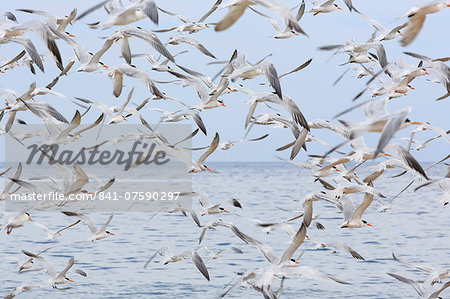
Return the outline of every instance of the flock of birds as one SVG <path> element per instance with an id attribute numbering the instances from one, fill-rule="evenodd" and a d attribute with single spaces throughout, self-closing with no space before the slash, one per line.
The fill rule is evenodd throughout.
<path id="1" fill-rule="evenodd" d="M 415 40 L 428 16 L 439 12 L 450 5 L 441 1 L 410 9 L 403 18 L 403 23 L 391 29 L 364 15 L 351 0 L 342 0 L 349 11 L 360 16 L 375 28 L 367 42 L 357 42 L 352 39 L 337 45 L 324 45 L 318 50 L 333 51 L 333 55 L 349 56 L 344 65 L 350 66 L 334 84 L 348 72 L 353 72 L 357 78 L 369 77 L 366 87 L 353 100 L 369 95 L 335 117 L 340 117 L 356 109 L 362 109 L 366 119 L 361 122 L 308 120 L 294 100 L 282 90 L 281 79 L 309 66 L 311 59 L 289 72 L 280 75 L 268 56 L 255 63 L 250 63 L 245 54 L 235 50 L 226 61 L 219 61 L 207 47 L 196 40 L 196 34 L 211 27 L 216 31 L 225 31 L 246 14 L 255 13 L 274 27 L 273 38 L 284 39 L 307 34 L 301 27 L 303 15 L 308 12 L 314 15 L 330 13 L 343 9 L 334 1 L 304 3 L 291 10 L 279 0 L 234 0 L 226 4 L 219 0 L 196 22 L 182 15 L 162 8 L 152 0 L 105 0 L 79 15 L 76 8 L 65 16 L 55 16 L 47 12 L 31 9 L 19 9 L 15 12 L 4 12 L 0 21 L 0 43 L 4 48 L 13 43 L 23 47 L 23 51 L 1 63 L 0 70 L 3 76 L 25 64 L 36 77 L 45 71 L 44 64 L 55 63 L 61 72 L 46 87 L 37 87 L 33 81 L 28 90 L 19 92 L 3 87 L 0 96 L 6 103 L 1 110 L 0 119 L 6 120 L 0 128 L 0 135 L 8 134 L 23 145 L 37 135 L 44 139 L 42 143 L 51 146 L 77 142 L 83 132 L 108 124 L 115 125 L 132 117 L 149 129 L 145 132 L 133 132 L 109 141 L 118 143 L 131 140 L 152 140 L 172 158 L 185 162 L 187 173 L 213 172 L 204 161 L 217 150 L 230 150 L 237 142 L 259 142 L 261 147 L 269 134 L 253 138 L 246 137 L 254 126 L 272 126 L 289 129 L 292 139 L 276 151 L 290 150 L 289 159 L 281 159 L 310 171 L 323 190 L 305 197 L 301 215 L 278 223 L 256 223 L 267 233 L 280 229 L 285 230 L 292 242 L 280 256 L 268 245 L 250 236 L 234 224 L 218 219 L 208 224 L 201 223 L 201 215 L 231 213 L 221 205 L 210 203 L 208 194 L 201 192 L 186 192 L 179 195 L 200 199 L 201 211 L 174 205 L 161 211 L 189 215 L 199 229 L 201 243 L 207 231 L 229 229 L 246 244 L 256 247 L 268 262 L 265 268 L 251 268 L 239 274 L 219 299 L 240 286 L 252 288 L 267 298 L 279 298 L 282 294 L 282 286 L 277 290 L 274 284 L 276 278 L 300 276 L 343 284 L 351 284 L 304 265 L 293 257 L 304 242 L 313 219 L 313 206 L 320 202 L 336 207 L 343 215 L 342 228 L 354 229 L 372 226 L 362 218 L 375 199 L 385 212 L 398 194 L 389 201 L 375 185 L 386 169 L 395 168 L 415 178 L 401 192 L 416 184 L 415 191 L 435 186 L 443 192 L 438 202 L 444 206 L 450 202 L 450 169 L 440 177 L 432 178 L 426 173 L 430 168 L 446 162 L 450 155 L 438 160 L 425 170 L 411 153 L 426 147 L 432 142 L 439 142 L 448 147 L 450 140 L 448 128 L 439 128 L 427 122 L 414 121 L 409 118 L 410 107 L 392 113 L 387 110 L 388 103 L 406 95 L 412 87 L 412 81 L 426 75 L 433 75 L 432 81 L 444 86 L 444 95 L 437 100 L 445 100 L 450 94 L 450 68 L 446 63 L 450 58 L 431 58 L 421 54 L 406 52 L 395 61 L 388 61 L 384 44 L 397 38 L 404 47 Z M 176 142 L 160 133 L 157 126 L 150 125 L 144 111 L 161 112 L 160 124 L 193 120 L 198 128 L 181 141 L 192 139 L 200 132 L 207 136 L 207 127 L 201 116 L 210 109 L 226 106 L 221 98 L 229 93 L 240 94 L 250 107 L 245 122 L 246 135 L 241 139 L 221 142 L 219 133 L 215 133 L 210 145 L 196 148 L 179 148 L 180 141 Z M 101 72 L 112 81 L 112 95 L 117 98 L 123 93 L 124 76 L 139 80 L 152 96 L 132 107 L 133 87 L 122 106 L 77 97 L 70 101 L 87 111 L 76 111 L 70 121 L 43 99 L 47 96 L 67 97 L 56 90 L 59 81 L 71 76 L 71 70 L 78 72 Z M 77 221 L 55 232 L 31 219 L 32 211 L 46 209 L 41 204 L 31 205 L 19 213 L 1 213 L 0 226 L 9 235 L 31 221 L 46 232 L 48 241 L 54 240 L 64 231 L 82 222 L 86 224 L 91 232 L 90 241 L 98 241 L 115 234 L 106 230 L 114 215 L 110 215 L 102 227 L 77 206 L 76 201 L 65 204 L 62 213 Z M 397 262 L 426 273 L 427 277 L 420 282 L 389 272 L 393 278 L 412 287 L 421 298 L 437 298 L 450 284 L 450 271 L 406 263 L 393 255 Z M 29 260 L 19 265 L 18 272 L 45 272 L 49 277 L 48 285 L 57 289 L 71 281 L 67 276 L 74 264 L 74 257 L 70 258 L 66 267 L 59 274 L 45 255 L 46 250 L 38 253 L 22 250 Z M 92 54 L 68 31 L 68 24 L 79 25 L 81 19 L 99 9 L 106 10 L 107 20 L 86 24 L 94 30 L 113 28 L 102 39 L 100 49 Z M 166 46 L 186 44 L 190 51 L 199 51 L 223 67 L 218 75 L 211 77 L 176 63 L 176 56 L 187 52 L 171 53 Z M 172 254 L 168 247 L 162 247 L 144 264 L 145 269 L 155 262 L 166 264 L 190 259 L 205 278 L 211 280 L 207 266 L 199 253 L 203 252 L 213 259 L 218 258 L 221 252 L 213 253 L 201 246 L 177 255 Z M 52 186 L 66 195 L 86 192 L 85 187 L 92 178 L 78 165 L 73 165 L 73 171 L 62 165 L 56 164 L 64 183 Z M 20 189 L 33 193 L 39 192 L 38 184 L 22 173 L 23 166 L 19 164 L 14 168 L 4 169 L 0 174 L 7 182 L 0 199 L 5 200 Z M 308 142 L 329 145 L 311 134 L 317 130 L 327 130 L 340 136 L 343 141 L 323 154 L 310 154 L 306 161 L 294 160 Z M 175 84 L 195 89 L 200 101 L 193 105 L 159 90 L 163 84 Z M 45 132 L 17 133 L 13 127 L 26 127 L 27 123 L 18 117 L 28 110 L 46 126 Z M 178 19 L 181 24 L 173 28 L 149 30 L 131 24 L 144 19 L 157 25 L 160 17 Z M 107 65 L 101 57 L 118 43 L 124 64 Z M 357 259 L 365 259 L 345 243 L 319 243 L 315 248 L 331 248 L 347 252 Z M 153 48 L 146 54 L 132 53 L 129 38 L 143 40 Z M 96 121 L 76 131 L 91 106 L 102 110 Z M 264 92 L 247 88 L 245 82 L 261 75 L 265 77 Z M 146 107 L 159 100 L 171 101 L 180 108 L 172 111 Z M 376 148 L 368 148 L 363 139 L 368 132 L 380 132 Z M 367 177 L 361 178 L 356 174 L 366 161 L 378 160 Z M 28 32 L 33 32 L 50 51 L 46 54 L 39 54 Z M 408 128 L 412 132 L 405 147 L 395 141 L 397 132 Z M 17 288 L 4 298 L 12 298 L 21 293 L 41 286 L 24 286 Z M 119 175 L 98 186 L 97 192 L 105 191 L 120 179 Z M 173 79 L 168 81 L 152 81 L 152 72 L 166 73 Z M 59 50 L 62 46 L 71 48 L 75 55 L 64 61 Z M 38 18 L 34 21 L 21 23 L 18 14 L 33 14 Z M 225 9 L 226 14 L 215 23 L 205 23 L 217 12 Z M 435 132 L 435 137 L 424 141 L 416 138 L 423 131 Z M 151 73 L 135 63 L 144 57 L 151 65 Z M 164 43 L 157 35 L 163 32 L 177 32 Z M 289 222 L 302 217 L 301 227 L 295 229 Z M 197 151 L 205 151 L 196 162 L 190 156 Z M 242 210 L 241 203 L 234 198 L 231 205 Z M 413 57 L 417 62 L 413 65 L 407 62 L 406 57 Z M 341 150 L 350 145 L 352 151 L 349 155 Z M 325 227 L 316 220 L 314 226 L 321 230 Z M 271 111 L 257 114 L 262 106 Z M 233 252 L 242 253 L 241 249 L 232 246 Z M 43 268 L 35 269 L 35 262 L 42 264 Z M 77 269 L 75 273 L 86 276 L 84 271 Z M 435 288 L 428 292 L 425 286 Z"/>

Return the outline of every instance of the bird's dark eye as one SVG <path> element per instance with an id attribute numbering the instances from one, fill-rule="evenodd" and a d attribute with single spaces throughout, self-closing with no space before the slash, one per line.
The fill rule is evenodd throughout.
<path id="1" fill-rule="evenodd" d="M 363 220 L 361 221 L 365 224 L 367 224 L 367 221 Z"/>
<path id="2" fill-rule="evenodd" d="M 138 29 L 143 29 L 141 27 L 137 26 Z"/>

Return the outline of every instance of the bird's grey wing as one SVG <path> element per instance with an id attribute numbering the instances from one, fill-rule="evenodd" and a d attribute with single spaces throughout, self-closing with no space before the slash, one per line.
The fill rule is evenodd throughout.
<path id="1" fill-rule="evenodd" d="M 405 277 L 392 273 L 387 273 L 387 274 L 404 283 L 408 284 L 412 287 L 413 287 L 415 291 L 419 294 L 419 296 L 423 298 L 425 296 L 426 292 L 420 284 L 415 281 Z"/>
<path id="2" fill-rule="evenodd" d="M 349 283 L 332 277 L 324 273 L 314 269 L 306 266 L 292 265 L 290 265 L 281 267 L 278 273 L 275 273 L 280 276 L 284 275 L 287 276 L 291 275 L 294 276 L 302 276 L 314 279 L 329 280 L 342 284 L 351 284 Z"/>
<path id="3" fill-rule="evenodd" d="M 428 297 L 426 298 L 429 299 L 442 298 L 438 296 L 440 295 L 439 294 L 449 287 L 450 287 L 450 281 L 447 282 L 438 290 L 434 292 Z"/>
<path id="4" fill-rule="evenodd" d="M 300 228 L 296 233 L 292 241 L 292 242 L 283 254 L 280 260 L 280 263 L 285 263 L 290 261 L 293 255 L 301 245 L 304 241 L 306 234 L 307 230 L 307 226 L 303 221 L 300 227 Z"/>
<path id="5" fill-rule="evenodd" d="M 82 276 L 87 277 L 87 273 L 84 271 L 80 269 L 76 269 L 75 268 L 74 273 L 76 273 Z"/>
<path id="6" fill-rule="evenodd" d="M 264 73 L 268 80 L 270 84 L 274 89 L 276 93 L 279 97 L 281 99 L 283 99 L 282 94 L 281 87 L 278 75 L 276 70 L 272 63 L 268 63 L 266 67 L 264 67 Z"/>
<path id="7" fill-rule="evenodd" d="M 4 65 L 0 66 L 0 68 L 3 68 L 5 66 L 15 62 L 22 58 L 26 53 L 26 51 L 24 50 L 22 51 L 16 56 L 6 63 Z"/>
<path id="8" fill-rule="evenodd" d="M 306 67 L 312 62 L 312 58 L 306 61 L 306 62 L 292 70 L 279 76 L 279 78 L 281 78 L 292 73 L 299 71 L 305 68 Z"/>
<path id="9" fill-rule="evenodd" d="M 296 15 L 296 18 L 297 22 L 303 17 L 305 10 L 305 4 L 304 0 L 302 0 L 302 4 L 300 6 L 298 11 Z"/>
<path id="10" fill-rule="evenodd" d="M 143 8 L 143 11 L 147 16 L 154 24 L 158 25 L 158 8 L 155 3 L 154 1 L 146 1 L 146 2 Z"/>
<path id="11" fill-rule="evenodd" d="M 56 234 L 58 234 L 65 230 L 74 226 L 81 222 L 81 220 L 77 220 L 77 221 L 63 228 L 62 228 L 55 233 Z"/>
<path id="12" fill-rule="evenodd" d="M 92 234 L 96 234 L 99 231 L 97 226 L 95 222 L 91 217 L 75 212 L 66 211 L 62 211 L 62 213 L 66 215 L 66 216 L 77 217 L 79 218 L 87 224 Z"/>
<path id="13" fill-rule="evenodd" d="M 63 278 L 65 277 L 67 272 L 71 269 L 74 264 L 74 257 L 71 257 L 69 260 L 68 264 L 58 275 L 59 278 Z"/>
<path id="14" fill-rule="evenodd" d="M 299 135 L 294 144 L 292 148 L 290 156 L 290 160 L 293 160 L 297 155 L 301 149 L 305 144 L 305 142 L 308 132 L 308 130 L 304 128 Z"/>
<path id="15" fill-rule="evenodd" d="M 215 136 L 208 149 L 199 159 L 198 162 L 201 166 L 207 158 L 209 156 L 216 150 L 219 144 L 220 138 L 218 133 L 216 132 Z"/>
<path id="16" fill-rule="evenodd" d="M 101 2 L 91 7 L 82 13 L 78 15 L 78 16 L 75 20 L 75 21 L 79 20 L 83 18 L 87 15 L 91 13 L 105 5 L 109 0 L 104 0 L 106 1 L 101 1 Z"/>
<path id="17" fill-rule="evenodd" d="M 217 11 L 217 9 L 222 2 L 222 0 L 217 0 L 210 10 L 203 15 L 198 21 L 197 23 L 201 23 L 205 21 L 207 17 L 211 15 L 216 9 Z"/>
<path id="18" fill-rule="evenodd" d="M 215 27 L 215 31 L 222 31 L 227 29 L 235 23 L 244 13 L 246 9 L 249 5 L 251 1 L 244 0 L 246 1 L 239 1 L 233 5 L 229 7 L 229 9 L 227 13 L 224 18 L 220 21 L 219 21 Z"/>
<path id="19" fill-rule="evenodd" d="M 18 179 L 10 178 L 10 180 L 19 185 L 31 191 L 32 193 L 39 194 L 40 192 L 39 188 L 36 185 L 23 180 Z"/>
<path id="20" fill-rule="evenodd" d="M 151 32 L 142 29 L 134 28 L 129 28 L 131 29 L 124 30 L 124 33 L 140 38 L 146 41 L 157 51 L 164 56 L 170 60 L 170 61 L 175 62 L 174 58 L 155 34 Z"/>
<path id="21" fill-rule="evenodd" d="M 402 111 L 396 115 L 390 118 L 384 127 L 379 140 L 375 153 L 374 152 L 374 157 L 377 157 L 378 154 L 382 152 L 385 147 L 389 142 L 397 131 L 405 121 L 409 112 L 409 110 L 406 110 Z"/>
<path id="22" fill-rule="evenodd" d="M 206 266 L 201 258 L 198 254 L 196 250 L 194 250 L 191 255 L 193 263 L 202 274 L 209 282 L 210 280 L 210 278 L 209 273 L 206 267 Z"/>
<path id="23" fill-rule="evenodd" d="M 410 44 L 417 36 L 421 29 L 424 23 L 426 18 L 426 14 L 415 14 L 415 15 L 409 18 L 407 27 L 406 28 L 404 32 L 404 36 L 400 41 L 400 42 L 402 46 L 406 46 Z"/>
<path id="24" fill-rule="evenodd" d="M 194 112 L 190 115 L 192 115 L 194 121 L 200 130 L 206 135 L 207 135 L 207 132 L 206 127 L 202 119 L 199 114 L 200 113 Z"/>
<path id="25" fill-rule="evenodd" d="M 105 231 L 108 224 L 112 221 L 114 214 L 111 214 L 108 219 L 105 223 L 100 229 L 100 230 L 98 231 L 103 232 Z"/>
<path id="26" fill-rule="evenodd" d="M 400 145 L 395 143 L 390 143 L 392 144 L 388 144 L 385 148 L 385 151 L 393 151 L 394 155 L 398 157 L 399 159 L 417 172 L 421 175 L 426 179 L 428 180 L 429 179 L 426 174 L 419 162 L 405 149 Z"/>

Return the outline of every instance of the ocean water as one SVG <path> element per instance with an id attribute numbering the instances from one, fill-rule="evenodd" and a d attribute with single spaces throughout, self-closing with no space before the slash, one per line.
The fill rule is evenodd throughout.
<path id="1" fill-rule="evenodd" d="M 190 259 L 168 264 L 151 263 L 147 269 L 142 268 L 148 258 L 163 246 L 169 246 L 174 255 L 199 247 L 198 238 L 201 231 L 190 218 L 178 213 L 173 214 L 161 213 L 150 220 L 154 212 L 117 212 L 107 229 L 117 235 L 92 243 L 88 241 L 90 233 L 86 225 L 82 223 L 62 233 L 61 237 L 52 242 L 45 241 L 46 233 L 30 223 L 14 230 L 9 237 L 3 230 L 0 235 L 0 296 L 5 296 L 14 288 L 21 285 L 41 285 L 42 287 L 19 295 L 24 298 L 174 298 L 182 296 L 189 298 L 215 298 L 224 292 L 226 286 L 242 271 L 266 267 L 268 263 L 255 247 L 245 243 L 224 226 L 208 231 L 201 245 L 214 252 L 225 249 L 217 259 L 209 259 L 205 250 L 198 251 L 205 262 L 212 280 L 208 282 L 195 267 Z M 374 202 L 362 217 L 374 226 L 357 229 L 340 229 L 343 217 L 336 208 L 325 202 L 315 202 L 313 213 L 320 215 L 318 220 L 325 226 L 326 230 L 308 229 L 310 241 L 306 241 L 294 256 L 295 258 L 306 248 L 300 263 L 352 284 L 345 285 L 302 277 L 286 278 L 282 298 L 416 298 L 416 294 L 412 288 L 388 276 L 386 272 L 396 273 L 412 279 L 424 279 L 425 275 L 392 260 L 392 251 L 401 259 L 414 263 L 426 263 L 441 268 L 450 267 L 449 231 L 450 219 L 449 206 L 443 206 L 436 200 L 442 193 L 434 187 L 412 192 L 415 185 L 395 199 L 390 210 L 384 213 L 380 212 L 378 203 Z M 202 225 L 218 219 L 234 223 L 244 232 L 270 246 L 281 255 L 290 242 L 288 234 L 280 230 L 267 234 L 255 225 L 255 219 L 265 222 L 280 222 L 296 216 L 302 209 L 302 201 L 310 192 L 319 192 L 324 188 L 310 176 L 310 172 L 287 163 L 211 163 L 207 165 L 221 174 L 203 173 L 194 175 L 193 190 L 208 193 L 212 204 L 223 202 L 223 207 L 233 213 L 227 214 L 200 216 Z M 71 289 L 59 290 L 46 285 L 47 275 L 40 272 L 18 273 L 16 259 L 26 261 L 21 249 L 35 252 L 52 247 L 44 256 L 54 263 L 58 272 L 64 268 L 71 256 L 75 257 L 74 269 L 82 269 L 89 277 L 82 277 L 70 271 L 67 276 L 76 282 L 65 284 Z M 389 199 L 396 194 L 414 178 L 407 175 L 392 179 L 400 170 L 389 170 L 375 182 L 375 187 Z M 56 230 L 75 221 L 60 213 L 34 212 L 30 213 L 34 220 Z M 365 261 L 354 260 L 347 252 L 335 253 L 331 250 L 308 250 L 315 242 L 345 242 L 364 257 Z M 261 294 L 252 289 L 236 288 L 227 297 L 262 298 Z M 88 213 L 102 226 L 110 214 L 106 213 Z M 438 166 L 428 172 L 430 177 L 442 177 L 446 169 Z M 226 200 L 237 198 L 244 208 L 240 209 L 231 206 Z M 370 172 L 369 166 L 365 165 L 357 174 L 362 178 Z M 300 219 L 291 223 L 296 231 L 302 223 Z M 362 199 L 363 193 L 350 197 L 356 202 Z M 242 255 L 231 250 L 232 245 L 242 250 Z M 192 205 L 195 210 L 201 209 L 195 199 Z M 443 298 L 450 298 L 450 291 L 441 293 Z M 275 279 L 273 288 L 278 289 L 280 279 Z"/>

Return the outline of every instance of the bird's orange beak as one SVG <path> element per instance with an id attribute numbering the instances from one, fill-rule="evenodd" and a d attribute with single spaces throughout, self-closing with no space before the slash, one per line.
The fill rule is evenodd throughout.
<path id="1" fill-rule="evenodd" d="M 342 10 L 342 8 L 341 7 L 337 7 L 337 9 Z"/>
<path id="2" fill-rule="evenodd" d="M 412 124 L 419 125 L 423 125 L 423 123 L 422 122 L 418 122 L 414 121 L 410 123 Z"/>
<path id="3" fill-rule="evenodd" d="M 75 35 L 71 34 L 67 34 L 71 37 L 75 37 Z"/>
<path id="4" fill-rule="evenodd" d="M 29 222 L 30 221 L 32 221 L 34 220 L 30 217 L 28 217 Z"/>
<path id="5" fill-rule="evenodd" d="M 70 280 L 70 279 L 67 281 L 72 282 L 76 282 L 74 280 Z"/>
<path id="6" fill-rule="evenodd" d="M 398 34 L 403 37 L 404 37 L 404 34 L 400 33 Z"/>
<path id="7" fill-rule="evenodd" d="M 384 154 L 385 156 L 392 157 L 392 155 L 388 154 Z"/>
<path id="8" fill-rule="evenodd" d="M 207 170 L 212 172 L 212 170 L 211 169 L 207 167 L 206 170 L 207 168 Z"/>
<path id="9" fill-rule="evenodd" d="M 415 88 L 411 86 L 410 85 L 410 89 L 415 90 Z"/>
<path id="10" fill-rule="evenodd" d="M 368 223 L 366 223 L 367 226 L 374 227 L 374 226 Z"/>
<path id="11" fill-rule="evenodd" d="M 0 70 L 0 73 L 5 73 L 5 72 Z"/>
<path id="12" fill-rule="evenodd" d="M 355 174 L 355 176 L 358 180 L 360 178 Z"/>
<path id="13" fill-rule="evenodd" d="M 232 213 L 224 209 L 223 211 L 227 213 Z"/>
<path id="14" fill-rule="evenodd" d="M 338 172 L 342 172 L 342 171 L 338 169 L 334 169 Z"/>
<path id="15" fill-rule="evenodd" d="M 295 264 L 300 264 L 300 262 L 296 261 L 295 260 Z"/>
<path id="16" fill-rule="evenodd" d="M 187 120 L 189 120 L 189 118 L 187 117 L 183 117 Z"/>
<path id="17" fill-rule="evenodd" d="M 430 73 L 426 72 L 425 73 L 426 75 L 430 75 Z"/>
<path id="18" fill-rule="evenodd" d="M 110 235 L 116 235 L 114 233 L 110 233 Z"/>
<path id="19" fill-rule="evenodd" d="M 226 105 L 222 103 L 221 105 L 225 107 L 228 107 Z"/>
<path id="20" fill-rule="evenodd" d="M 68 23 L 71 25 L 73 25 L 71 21 Z"/>
<path id="21" fill-rule="evenodd" d="M 294 35 L 299 36 L 299 34 L 298 33 L 294 33 Z"/>
<path id="22" fill-rule="evenodd" d="M 169 68 L 169 70 L 174 71 L 174 69 L 173 68 Z"/>

